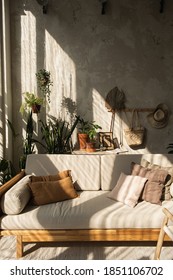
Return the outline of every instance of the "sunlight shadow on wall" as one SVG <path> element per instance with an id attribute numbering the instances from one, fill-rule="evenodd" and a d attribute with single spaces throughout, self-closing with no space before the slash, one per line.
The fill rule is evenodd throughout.
<path id="1" fill-rule="evenodd" d="M 70 98 L 72 102 L 76 103 L 76 95 L 77 97 L 76 88 L 76 67 L 73 61 L 68 55 L 60 46 L 54 38 L 50 34 L 48 31 L 45 31 L 45 66 L 52 74 L 53 80 L 53 84 L 51 100 L 50 114 L 55 115 L 53 116 L 65 118 L 69 122 L 71 117 L 66 108 L 62 106 L 62 101 L 63 103 L 64 98 Z"/>
<path id="2" fill-rule="evenodd" d="M 21 79 L 22 83 L 21 84 L 21 88 L 22 92 L 29 91 L 35 92 L 36 90 L 36 82 L 35 75 L 37 67 L 36 66 L 37 61 L 36 58 L 37 58 L 36 51 L 36 19 L 34 15 L 31 12 L 27 11 L 28 15 L 26 16 L 21 16 Z"/>

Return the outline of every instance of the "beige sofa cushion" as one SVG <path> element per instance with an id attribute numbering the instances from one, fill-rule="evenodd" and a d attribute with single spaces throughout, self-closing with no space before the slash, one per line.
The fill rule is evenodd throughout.
<path id="1" fill-rule="evenodd" d="M 2 196 L 1 201 L 1 209 L 3 213 L 11 215 L 17 214 L 21 213 L 29 201 L 31 197 L 31 193 L 29 188 L 27 184 L 30 182 L 30 175 L 27 175 L 18 182 Z"/>
<path id="2" fill-rule="evenodd" d="M 28 205 L 22 213 L 18 215 L 5 215 L 0 218 L 1 229 L 69 229 L 102 229 L 143 228 L 160 228 L 164 218 L 164 214 L 160 205 L 149 203 L 145 201 L 140 202 L 133 208 L 130 207 L 120 202 L 107 198 L 108 191 L 82 191 L 79 198 L 38 206 L 34 206 Z M 162 206 L 167 208 L 173 213 L 173 205 L 172 201 L 163 201 Z"/>
<path id="3" fill-rule="evenodd" d="M 74 198 L 78 197 L 78 195 L 74 187 L 70 176 L 65 178 L 57 181 L 44 181 L 32 182 L 28 184 L 32 194 L 34 204 L 39 206 L 40 205 L 48 204 L 50 203 L 57 202 Z"/>
<path id="4" fill-rule="evenodd" d="M 100 190 L 100 155 L 83 155 L 53 154 L 54 155 L 48 154 L 32 154 L 27 156 L 26 166 L 25 170 L 26 174 L 30 174 L 38 176 L 46 176 L 50 174 L 55 174 L 62 170 L 71 170 L 71 173 L 76 190 Z"/>
<path id="5" fill-rule="evenodd" d="M 121 173 L 122 172 L 126 174 L 131 174 L 131 161 L 141 164 L 142 160 L 145 159 L 151 163 L 154 164 L 162 166 L 167 167 L 173 166 L 173 154 L 132 154 L 126 153 L 128 154 L 121 153 L 123 154 L 110 154 L 102 155 L 101 158 L 101 189 L 104 190 L 112 190 L 117 182 L 119 177 Z"/>

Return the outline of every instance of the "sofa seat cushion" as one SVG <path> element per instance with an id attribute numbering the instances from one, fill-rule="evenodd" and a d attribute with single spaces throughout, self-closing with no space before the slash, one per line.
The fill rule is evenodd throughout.
<path id="1" fill-rule="evenodd" d="M 156 204 L 152 204 L 145 201 L 139 202 L 135 208 L 131 208 L 123 203 L 112 200 L 107 197 L 109 192 L 107 191 L 84 191 L 80 193 L 80 198 L 39 206 L 27 206 L 23 212 L 18 215 L 12 215 L 2 216 L 0 219 L 0 225 L 2 229 L 76 229 L 99 229 L 134 228 L 160 228 L 164 215 L 162 211 L 162 207 Z M 173 211 L 173 201 L 165 201 L 162 205 Z"/>

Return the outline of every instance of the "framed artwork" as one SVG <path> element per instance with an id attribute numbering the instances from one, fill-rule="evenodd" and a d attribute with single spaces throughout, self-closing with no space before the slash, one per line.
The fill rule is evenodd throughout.
<path id="1" fill-rule="evenodd" d="M 114 145 L 113 136 L 112 132 L 99 132 L 99 138 L 100 146 L 104 149 L 109 150 L 114 149 Z"/>

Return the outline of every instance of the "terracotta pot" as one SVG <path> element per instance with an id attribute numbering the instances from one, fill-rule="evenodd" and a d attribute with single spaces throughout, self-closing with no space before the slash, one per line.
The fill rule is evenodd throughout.
<path id="1" fill-rule="evenodd" d="M 96 142 L 87 142 L 86 145 L 86 152 L 96 152 L 95 143 Z"/>
<path id="2" fill-rule="evenodd" d="M 88 134 L 78 133 L 78 137 L 79 147 L 80 150 L 85 150 L 86 148 L 86 144 L 88 140 L 89 139 Z"/>
<path id="3" fill-rule="evenodd" d="M 38 114 L 40 112 L 41 106 L 42 105 L 37 104 L 33 104 L 32 107 L 32 112 Z"/>

